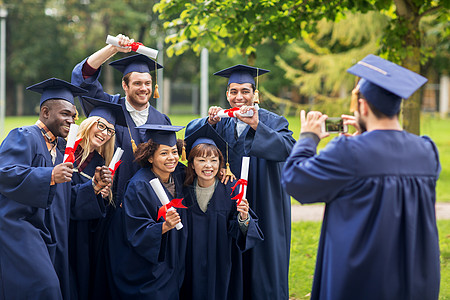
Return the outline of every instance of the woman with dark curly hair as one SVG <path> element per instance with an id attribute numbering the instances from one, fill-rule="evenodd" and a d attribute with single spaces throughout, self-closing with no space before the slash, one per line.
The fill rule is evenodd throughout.
<path id="1" fill-rule="evenodd" d="M 157 177 L 162 184 L 169 199 L 182 198 L 182 187 L 184 179 L 185 167 L 179 161 L 179 155 L 183 143 L 182 139 L 177 141 L 175 132 L 183 128 L 182 126 L 155 125 L 145 124 L 137 128 L 145 129 L 148 136 L 148 142 L 139 145 L 135 154 L 136 161 L 143 166 L 128 182 L 123 201 L 113 217 L 109 234 L 109 255 L 111 270 L 109 277 L 112 299 L 179 299 L 179 292 L 184 276 L 184 264 L 187 236 L 187 224 L 180 230 L 173 230 L 176 224 L 182 221 L 185 215 L 185 209 L 169 210 L 164 218 L 158 218 L 158 211 L 162 204 L 149 182 Z"/>
<path id="2" fill-rule="evenodd" d="M 232 183 L 225 184 L 221 182 L 222 176 L 219 171 L 223 168 L 224 160 L 222 153 L 226 153 L 226 143 L 209 124 L 205 124 L 185 139 L 188 158 L 188 164 L 186 172 L 185 204 L 188 208 L 187 213 L 188 233 L 188 243 L 186 253 L 186 267 L 185 278 L 180 296 L 182 300 L 194 299 L 235 300 L 243 299 L 242 252 L 251 248 L 257 243 L 263 240 L 263 235 L 258 225 L 257 217 L 250 209 L 247 199 L 235 201 L 232 197 Z"/>

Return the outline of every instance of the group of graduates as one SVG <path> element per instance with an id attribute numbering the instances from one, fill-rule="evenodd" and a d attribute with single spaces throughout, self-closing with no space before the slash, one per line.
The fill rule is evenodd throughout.
<path id="1" fill-rule="evenodd" d="M 227 98 L 232 107 L 241 107 L 243 114 L 252 109 L 253 117 L 232 117 L 220 119 L 213 112 L 219 108 L 212 107 L 208 117 L 192 121 L 186 128 L 184 141 L 176 139 L 176 132 L 185 126 L 173 126 L 169 118 L 148 104 L 153 93 L 151 72 L 163 67 L 143 54 L 130 55 L 109 64 L 123 74 L 122 84 L 125 96 L 105 93 L 99 79 L 102 65 L 117 52 L 130 52 L 131 38 L 118 34 L 119 46 L 107 45 L 75 66 L 70 83 L 55 77 L 27 88 L 41 94 L 40 115 L 36 125 L 20 127 L 11 131 L 0 147 L 0 201 L 1 205 L 0 232 L 0 298 L 9 299 L 189 299 L 287 299 L 290 240 L 290 198 L 281 186 L 281 169 L 295 142 L 285 118 L 254 106 L 255 78 L 267 70 L 239 65 L 220 71 L 218 75 L 228 78 Z M 74 152 L 74 162 L 63 162 L 67 136 L 77 114 L 73 100 L 78 96 L 86 119 L 80 124 L 77 139 L 81 139 Z M 238 181 L 243 155 L 250 157 L 247 182 Z M 159 181 L 170 203 L 164 207 L 157 192 L 150 182 L 155 179 Z M 120 165 L 110 168 L 115 149 L 120 147 L 123 151 Z M 182 154 L 186 153 L 186 166 L 180 162 Z M 244 187 L 246 191 L 245 198 L 240 191 Z"/>
<path id="2" fill-rule="evenodd" d="M 301 113 L 301 138 L 296 142 L 285 118 L 259 107 L 257 77 L 269 71 L 239 64 L 214 74 L 228 78 L 226 97 L 232 109 L 211 106 L 206 117 L 193 120 L 186 126 L 184 141 L 176 138 L 176 132 L 185 127 L 172 125 L 170 119 L 148 104 L 153 93 L 151 72 L 163 67 L 143 54 L 126 56 L 109 64 L 122 73 L 123 97 L 106 93 L 99 81 L 102 64 L 118 52 L 130 52 L 133 40 L 118 34 L 118 46 L 107 45 L 75 66 L 70 83 L 56 78 L 49 79 L 27 88 L 41 94 L 39 119 L 36 124 L 13 129 L 0 146 L 0 299 L 289 299 L 288 278 L 290 252 L 291 214 L 290 194 L 302 203 L 325 202 L 326 206 L 311 299 L 437 299 L 439 291 L 439 250 L 434 207 L 436 181 L 441 171 L 436 146 L 429 138 L 416 136 L 401 130 L 398 118 L 401 102 L 427 81 L 423 77 L 371 54 L 348 71 L 362 78 L 352 94 L 355 116 L 343 116 L 345 123 L 356 128 L 354 135 L 345 134 L 335 139 L 317 155 L 316 148 L 320 140 L 328 135 L 320 129 L 327 116 L 319 112 Z M 76 139 L 80 140 L 72 150 L 73 161 L 65 160 L 64 153 L 68 153 L 65 140 L 78 115 L 73 101 L 78 95 L 86 118 L 80 125 Z M 247 179 L 239 178 L 243 163 L 243 156 L 250 158 Z M 123 153 L 120 164 L 111 165 L 114 153 L 119 146 Z"/>

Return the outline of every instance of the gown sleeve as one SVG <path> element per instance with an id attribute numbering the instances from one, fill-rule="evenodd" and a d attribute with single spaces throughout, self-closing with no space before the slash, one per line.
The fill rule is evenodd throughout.
<path id="1" fill-rule="evenodd" d="M 131 181 L 128 186 L 125 195 L 123 203 L 124 211 L 124 226 L 127 239 L 135 251 L 145 259 L 154 264 L 164 259 L 160 256 L 160 252 L 164 252 L 164 243 L 168 240 L 163 237 L 170 233 L 170 231 L 162 236 L 162 222 L 157 223 L 154 219 L 157 215 L 157 208 L 156 201 L 159 201 L 148 183 L 141 181 Z"/>
<path id="2" fill-rule="evenodd" d="M 244 234 L 240 228 L 236 215 L 229 220 L 229 234 L 236 240 L 236 245 L 240 251 L 244 252 L 252 248 L 260 242 L 264 241 L 264 236 L 258 224 L 258 219 L 255 213 L 250 208 L 249 212 L 250 218 L 246 234 Z"/>
<path id="3" fill-rule="evenodd" d="M 292 136 L 292 132 L 288 128 L 289 122 L 283 117 L 281 117 L 274 114 L 269 114 L 268 116 L 262 115 L 256 130 L 250 128 L 245 138 L 245 151 L 246 155 L 253 156 L 267 160 L 272 161 L 284 162 L 289 155 L 296 140 Z"/>
<path id="4" fill-rule="evenodd" d="M 78 63 L 74 68 L 72 72 L 71 83 L 82 88 L 87 90 L 88 92 L 87 96 L 103 100 L 108 102 L 112 102 L 117 103 L 118 99 L 120 99 L 120 94 L 113 95 L 107 94 L 109 93 L 104 92 L 103 88 L 101 84 L 98 80 L 101 72 L 101 66 L 95 74 L 85 79 L 83 77 L 82 72 L 82 68 L 84 64 L 88 58 L 85 58 L 82 62 Z"/>
<path id="5" fill-rule="evenodd" d="M 327 203 L 336 196 L 353 177 L 355 173 L 355 164 L 351 159 L 351 151 L 346 137 L 335 138 L 316 156 L 317 141 L 310 137 L 301 138 L 295 145 L 290 156 L 287 160 L 282 172 L 282 184 L 288 193 L 300 202 L 305 203 L 323 202 Z"/>
<path id="6" fill-rule="evenodd" d="M 87 182 L 72 185 L 71 198 L 71 218 L 77 220 L 88 220 L 93 219 L 100 218 L 104 216 L 106 212 L 106 208 L 100 192 L 97 196 L 95 193 L 91 180 L 85 181 Z"/>
<path id="7" fill-rule="evenodd" d="M 36 136 L 31 133 L 26 127 L 13 129 L 0 146 L 0 191 L 6 197 L 19 203 L 39 208 L 46 208 L 50 206 L 56 191 L 56 185 L 50 185 L 53 167 L 41 167 L 43 161 L 45 160 L 44 153 L 38 153 L 36 141 Z"/>

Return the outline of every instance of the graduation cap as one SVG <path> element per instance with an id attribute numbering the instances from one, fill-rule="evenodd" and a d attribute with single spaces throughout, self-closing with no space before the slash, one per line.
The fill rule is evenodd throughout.
<path id="1" fill-rule="evenodd" d="M 46 100 L 53 99 L 60 99 L 65 100 L 69 102 L 75 106 L 74 97 L 88 94 L 88 91 L 63 80 L 55 78 L 51 78 L 36 84 L 30 86 L 25 89 L 36 92 L 41 94 L 40 105 L 42 105 Z"/>
<path id="2" fill-rule="evenodd" d="M 397 114 L 400 110 L 402 99 L 407 99 L 417 90 L 429 80 L 418 74 L 389 61 L 374 55 L 370 54 L 346 71 L 362 78 L 358 83 L 359 89 L 366 99 L 385 115 L 390 116 Z"/>
<path id="3" fill-rule="evenodd" d="M 176 132 L 184 128 L 184 126 L 162 125 L 156 124 L 144 124 L 135 128 L 138 129 L 142 129 L 146 130 L 145 135 L 147 140 L 152 139 L 155 143 L 164 145 L 171 146 L 171 147 L 175 145 L 177 140 L 176 136 Z"/>
<path id="4" fill-rule="evenodd" d="M 222 77 L 229 78 L 228 85 L 232 83 L 236 83 L 240 84 L 245 83 L 250 83 L 256 86 L 255 94 L 253 100 L 255 103 L 259 103 L 258 77 L 271 71 L 259 68 L 258 68 L 240 64 L 233 66 L 217 72 L 213 74 Z M 256 85 L 254 78 L 257 80 Z"/>
<path id="5" fill-rule="evenodd" d="M 209 123 L 205 123 L 205 124 L 189 135 L 189 136 L 185 137 L 186 149 L 187 158 L 191 150 L 196 146 L 200 144 L 208 144 L 216 146 L 222 153 L 225 158 L 226 162 L 226 167 L 227 171 L 226 175 L 233 175 L 230 168 L 228 161 L 228 144 L 217 132 Z"/>
<path id="6" fill-rule="evenodd" d="M 128 56 L 124 58 L 114 61 L 109 64 L 110 65 L 119 71 L 123 73 L 124 76 L 131 72 L 150 73 L 151 71 L 163 68 L 163 66 L 159 64 L 154 60 L 150 59 L 147 55 L 138 54 L 136 55 Z M 158 89 L 157 78 L 155 78 L 155 85 L 154 98 L 159 98 L 159 93 Z"/>
<path id="7" fill-rule="evenodd" d="M 126 119 L 121 105 L 85 96 L 80 96 L 81 104 L 84 113 L 85 113 L 86 117 L 90 117 L 94 116 L 101 117 L 114 126 L 117 125 L 127 127 Z"/>

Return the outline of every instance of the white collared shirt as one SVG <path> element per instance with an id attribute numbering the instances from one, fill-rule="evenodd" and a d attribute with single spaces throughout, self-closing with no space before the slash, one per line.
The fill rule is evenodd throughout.
<path id="1" fill-rule="evenodd" d="M 144 110 L 139 111 L 132 107 L 130 103 L 126 100 L 125 102 L 126 108 L 130 115 L 136 125 L 136 126 L 140 126 L 146 123 L 149 113 L 149 103 L 147 106 Z"/>

